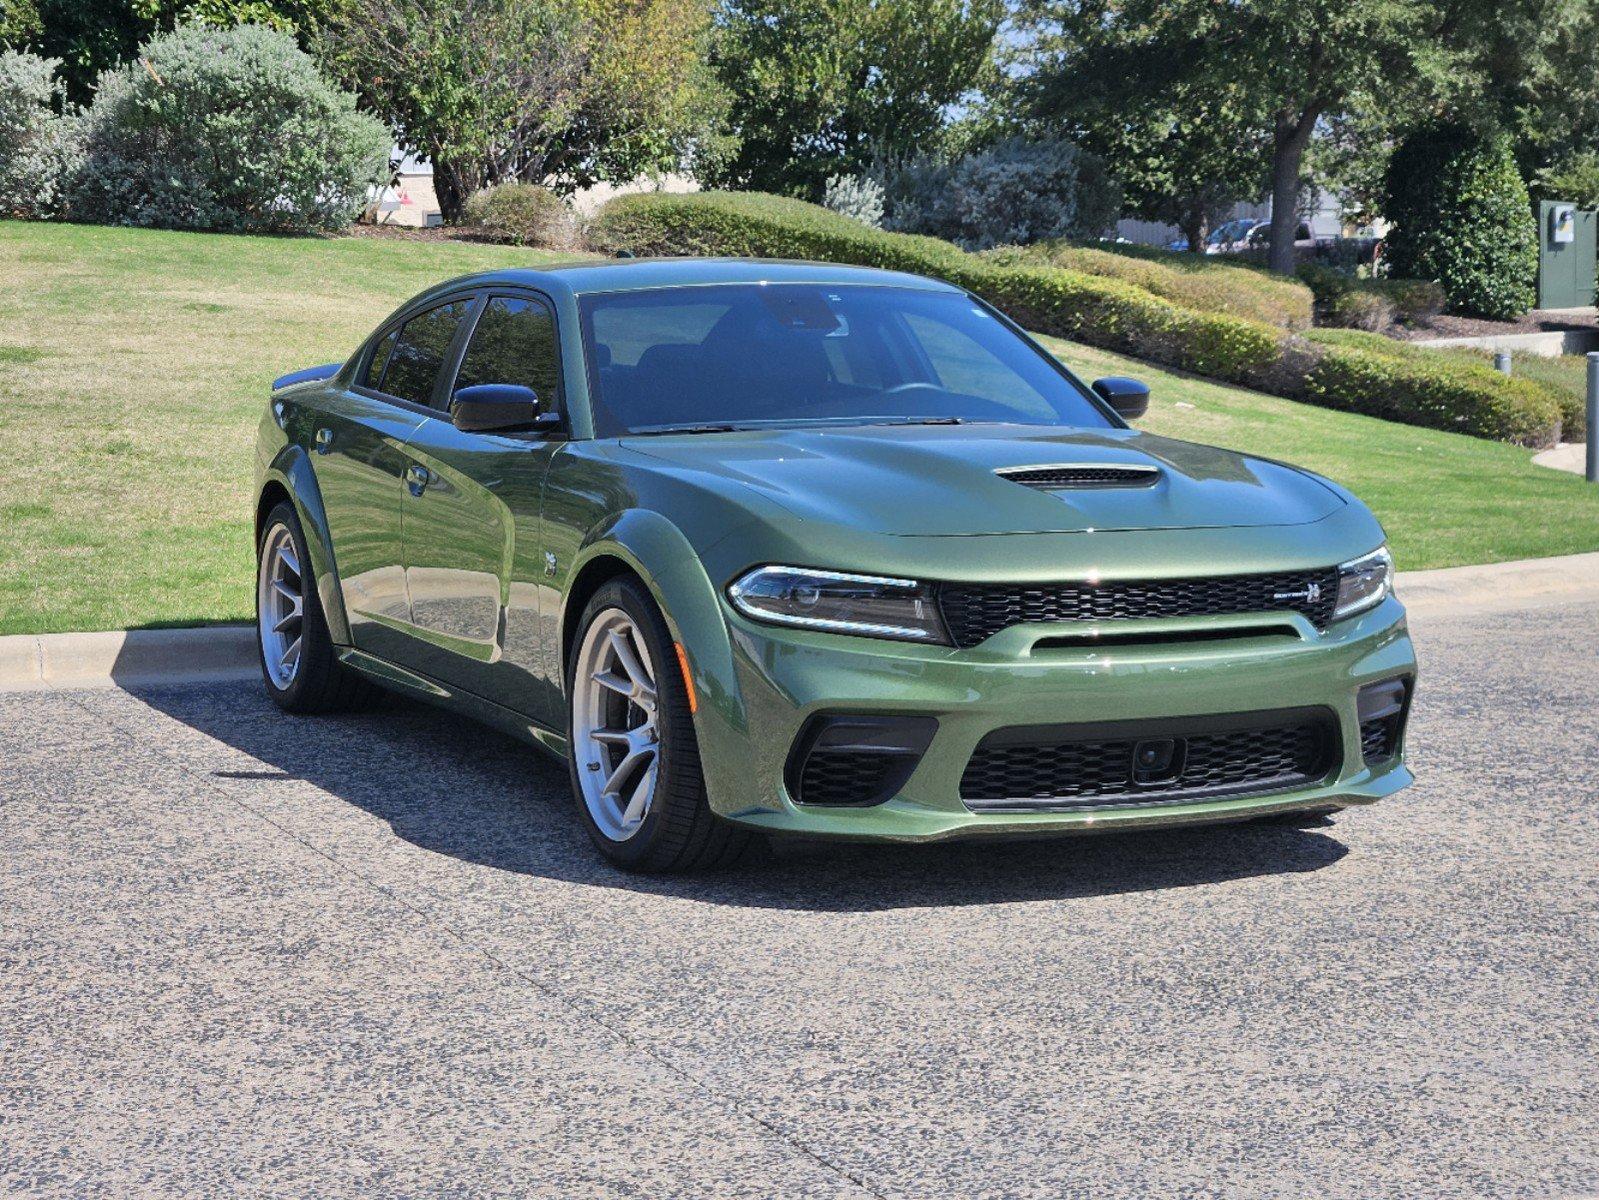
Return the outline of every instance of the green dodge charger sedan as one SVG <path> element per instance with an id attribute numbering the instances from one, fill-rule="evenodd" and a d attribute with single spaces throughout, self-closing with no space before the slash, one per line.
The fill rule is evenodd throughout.
<path id="1" fill-rule="evenodd" d="M 358 704 L 379 686 L 438 702 L 564 756 L 578 813 L 600 851 L 624 868 L 668 872 L 729 862 L 760 833 L 913 841 L 984 835 L 1059 834 L 1246 819 L 1303 820 L 1387 796 L 1410 783 L 1402 741 L 1417 666 L 1379 522 L 1335 483 L 1279 462 L 1135 432 L 1149 392 L 1132 379 L 1082 383 L 1000 312 L 954 286 L 910 275 L 829 265 L 728 260 L 621 260 L 457 278 L 407 302 L 347 360 L 277 379 L 257 445 L 258 627 L 265 687 L 283 709 L 307 713 Z"/>

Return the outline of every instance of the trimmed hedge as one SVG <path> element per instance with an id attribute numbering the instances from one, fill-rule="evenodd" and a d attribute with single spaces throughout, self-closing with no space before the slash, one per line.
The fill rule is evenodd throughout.
<path id="1" fill-rule="evenodd" d="M 1296 330 L 1312 325 L 1313 299 L 1311 290 L 1301 282 L 1205 256 L 1140 247 L 1134 249 L 1111 243 L 1098 247 L 1058 241 L 1027 247 L 1003 247 L 986 254 L 993 261 L 1011 264 L 1031 262 L 1129 282 L 1173 303 L 1193 309 L 1228 314 Z"/>
<path id="2" fill-rule="evenodd" d="M 1017 264 L 969 253 L 936 238 L 883 232 L 802 201 L 755 193 L 645 194 L 621 196 L 606 204 L 589 228 L 596 248 L 640 255 L 698 255 L 811 259 L 938 276 L 991 302 L 1027 328 L 1327 407 L 1534 446 L 1553 445 L 1560 433 L 1560 408 L 1547 389 L 1405 347 L 1396 355 L 1381 348 L 1402 345 L 1370 334 L 1371 344 L 1324 337 L 1324 332 L 1350 337 L 1352 331 L 1311 331 L 1302 336 L 1260 321 L 1177 305 L 1129 282 L 1052 266 Z"/>

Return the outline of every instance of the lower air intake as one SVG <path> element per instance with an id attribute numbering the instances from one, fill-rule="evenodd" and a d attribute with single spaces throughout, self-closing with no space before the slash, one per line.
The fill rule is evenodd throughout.
<path id="1" fill-rule="evenodd" d="M 1340 763 L 1337 717 L 1326 708 L 1303 708 L 1212 717 L 1074 725 L 1013 727 L 989 733 L 978 746 L 961 777 L 960 794 L 973 811 L 1055 811 L 1156 806 L 1208 799 L 1271 793 L 1315 784 L 1327 778 Z"/>

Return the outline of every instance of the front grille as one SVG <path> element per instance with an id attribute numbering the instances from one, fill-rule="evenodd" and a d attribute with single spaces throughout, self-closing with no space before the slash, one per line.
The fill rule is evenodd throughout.
<path id="1" fill-rule="evenodd" d="M 860 805 L 882 797 L 888 775 L 900 765 L 896 756 L 874 752 L 815 749 L 806 758 L 798 780 L 799 799 L 805 804 L 844 806 Z"/>
<path id="2" fill-rule="evenodd" d="M 1307 617 L 1318 628 L 1326 628 L 1336 604 L 1338 579 L 1336 567 L 1317 570 L 1256 575 L 1216 576 L 1167 580 L 1045 584 L 941 584 L 938 592 L 942 614 L 956 645 L 967 649 L 1014 625 L 1031 622 L 1059 623 L 1296 611 Z"/>
<path id="3" fill-rule="evenodd" d="M 1311 708 L 1215 717 L 1080 725 L 1014 727 L 992 732 L 978 746 L 962 775 L 960 797 L 974 811 L 1050 811 L 1151 806 L 1208 798 L 1275 792 L 1320 781 L 1339 765 L 1338 723 L 1329 709 Z M 1135 758 L 1140 747 L 1164 747 L 1171 765 L 1156 778 L 1141 777 Z"/>
<path id="4" fill-rule="evenodd" d="M 1041 490 L 1059 490 L 1087 488 L 1150 486 L 1159 480 L 1159 469 L 1154 467 L 1106 465 L 1082 466 L 1061 465 L 1044 467 L 1003 469 L 997 472 L 1002 477 L 1019 484 Z"/>

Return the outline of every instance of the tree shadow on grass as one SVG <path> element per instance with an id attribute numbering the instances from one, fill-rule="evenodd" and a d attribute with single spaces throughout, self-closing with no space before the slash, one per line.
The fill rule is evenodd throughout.
<path id="1" fill-rule="evenodd" d="M 702 876 L 633 876 L 610 867 L 590 845 L 573 808 L 565 765 L 529 746 L 439 709 L 394 698 L 372 712 L 331 717 L 293 717 L 280 713 L 253 683 L 130 690 L 148 706 L 245 754 L 252 762 L 210 771 L 219 779 L 256 784 L 260 801 L 270 805 L 273 783 L 300 779 L 387 822 L 398 837 L 423 849 L 494 869 L 569 882 L 737 907 L 839 912 L 1070 899 L 1195 887 L 1255 877 L 1316 871 L 1347 854 L 1345 845 L 1319 831 L 1246 824 L 1073 838 L 955 842 L 915 846 L 783 842 L 734 869 Z"/>

